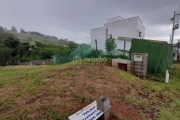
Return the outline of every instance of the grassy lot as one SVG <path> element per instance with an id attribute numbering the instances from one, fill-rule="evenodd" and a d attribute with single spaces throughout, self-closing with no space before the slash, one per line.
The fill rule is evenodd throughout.
<path id="1" fill-rule="evenodd" d="M 66 120 L 68 116 L 72 114 L 90 103 L 100 96 L 102 95 L 110 98 L 112 108 L 111 109 L 111 120 L 122 119 L 133 119 L 137 120 L 141 119 L 180 120 L 180 64 L 175 64 L 173 68 L 170 69 L 170 82 L 167 84 L 155 81 L 164 79 L 163 77 L 151 76 L 146 80 L 142 80 L 118 69 L 106 66 L 104 64 L 94 63 L 86 63 L 82 65 L 74 65 L 71 63 L 61 65 L 35 66 L 16 66 L 0 67 L 0 120 L 7 119 L 59 119 Z"/>

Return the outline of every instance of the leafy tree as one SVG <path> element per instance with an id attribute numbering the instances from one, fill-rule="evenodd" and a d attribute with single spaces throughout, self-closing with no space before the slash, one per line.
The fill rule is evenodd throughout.
<path id="1" fill-rule="evenodd" d="M 111 52 L 114 51 L 117 45 L 116 46 L 116 42 L 115 38 L 113 38 L 111 34 L 110 34 L 108 39 L 107 39 L 105 43 L 105 47 L 107 52 Z"/>
<path id="2" fill-rule="evenodd" d="M 22 57 L 28 52 L 30 47 L 29 43 L 21 43 L 19 47 L 18 48 L 18 54 L 21 58 Z"/>
<path id="3" fill-rule="evenodd" d="M 14 39 L 14 36 L 12 34 L 4 32 L 0 32 L 0 40 L 3 41 L 7 39 L 9 37 L 13 37 Z"/>
<path id="4" fill-rule="evenodd" d="M 45 47 L 43 46 L 45 45 L 40 42 L 35 41 L 36 48 L 37 47 L 41 47 L 39 48 Z"/>
<path id="5" fill-rule="evenodd" d="M 11 29 L 12 32 L 16 32 L 17 34 L 17 30 L 13 25 Z"/>
<path id="6" fill-rule="evenodd" d="M 25 30 L 24 31 L 21 27 L 20 33 L 26 33 Z"/>
<path id="7" fill-rule="evenodd" d="M 12 48 L 13 49 L 18 47 L 20 43 L 18 39 L 16 39 L 13 37 L 8 37 L 7 40 L 4 40 L 4 45 L 9 48 Z"/>
<path id="8" fill-rule="evenodd" d="M 10 49 L 6 47 L 4 48 L 0 48 L 0 59 L 1 57 L 0 61 L 0 65 L 4 66 L 8 64 L 9 60 L 11 57 L 11 49 Z"/>
<path id="9" fill-rule="evenodd" d="M 53 51 L 50 49 L 42 49 L 40 52 L 41 58 L 44 59 L 51 59 L 53 55 Z"/>
<path id="10" fill-rule="evenodd" d="M 90 58 L 94 57 L 92 58 L 97 58 L 101 55 L 102 51 L 101 50 L 97 50 L 96 52 L 96 50 L 92 50 L 89 54 L 84 57 Z"/>
<path id="11" fill-rule="evenodd" d="M 31 39 L 33 38 L 29 37 L 29 42 L 33 40 Z"/>
<path id="12" fill-rule="evenodd" d="M 69 42 L 68 45 L 68 46 L 70 49 L 72 51 L 79 46 L 78 45 L 78 44 L 73 42 Z"/>
<path id="13" fill-rule="evenodd" d="M 4 32 L 3 26 L 2 28 L 0 25 L 0 32 Z"/>

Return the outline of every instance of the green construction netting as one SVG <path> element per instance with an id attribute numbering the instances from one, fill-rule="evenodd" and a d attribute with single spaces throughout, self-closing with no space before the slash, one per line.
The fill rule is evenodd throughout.
<path id="1" fill-rule="evenodd" d="M 91 45 L 84 44 L 82 44 L 80 45 L 69 54 L 65 55 L 57 55 L 53 56 L 53 63 L 56 64 L 61 64 L 69 62 L 77 59 L 86 57 L 89 53 L 90 54 L 93 49 L 89 46 Z"/>
<path id="2" fill-rule="evenodd" d="M 117 58 L 128 59 L 130 58 L 124 55 L 119 54 L 116 52 L 108 53 L 104 53 L 101 51 L 96 51 L 90 47 L 91 46 L 86 44 L 82 44 L 80 45 L 69 54 L 65 55 L 61 55 L 61 54 L 53 56 L 53 63 L 56 64 L 61 64 L 73 61 L 74 60 L 76 60 L 86 58 L 92 58 L 96 57 L 107 58 Z"/>
<path id="3" fill-rule="evenodd" d="M 166 42 L 162 42 L 149 40 L 137 39 L 133 39 L 131 48 L 130 53 L 131 56 L 134 53 L 148 53 L 148 73 L 165 73 L 165 69 L 166 71 L 173 63 L 173 49 L 172 45 L 171 45 Z"/>

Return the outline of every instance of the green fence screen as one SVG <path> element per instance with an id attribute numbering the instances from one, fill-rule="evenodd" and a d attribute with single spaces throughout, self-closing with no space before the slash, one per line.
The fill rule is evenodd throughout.
<path id="1" fill-rule="evenodd" d="M 148 53 L 148 73 L 165 73 L 165 69 L 166 71 L 173 63 L 173 46 L 167 43 L 168 42 L 155 41 L 151 40 L 137 39 L 133 39 L 132 42 L 131 50 L 130 51 L 130 55 L 132 55 L 134 53 Z"/>

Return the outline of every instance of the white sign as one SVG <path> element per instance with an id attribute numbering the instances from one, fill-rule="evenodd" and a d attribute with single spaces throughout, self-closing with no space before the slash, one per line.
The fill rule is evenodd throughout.
<path id="1" fill-rule="evenodd" d="M 69 119 L 70 120 L 96 120 L 104 113 L 102 111 L 98 110 L 97 109 L 97 104 L 95 100 L 94 102 L 84 108 L 72 115 L 68 117 Z"/>
<path id="2" fill-rule="evenodd" d="M 142 55 L 134 55 L 134 61 L 141 62 L 142 62 Z"/>

